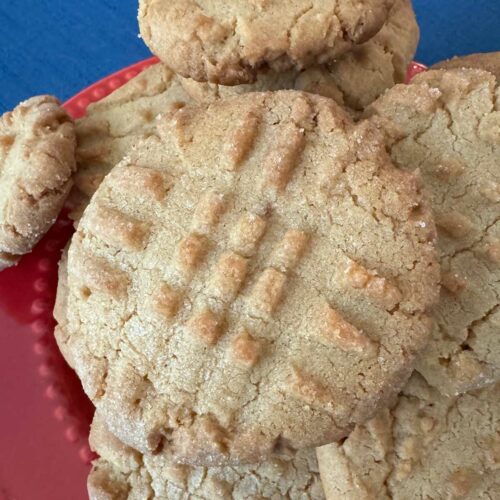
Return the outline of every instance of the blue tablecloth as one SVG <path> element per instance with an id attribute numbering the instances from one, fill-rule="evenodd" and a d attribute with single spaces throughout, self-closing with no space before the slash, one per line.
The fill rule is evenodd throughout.
<path id="1" fill-rule="evenodd" d="M 35 94 L 52 93 L 64 100 L 91 83 L 121 68 L 149 56 L 149 51 L 138 37 L 138 30 L 136 18 L 137 0 L 0 0 L 0 112 L 13 106 L 21 100 Z M 500 50 L 500 0 L 414 0 L 422 34 L 417 60 L 429 64 L 454 55 L 482 51 Z"/>

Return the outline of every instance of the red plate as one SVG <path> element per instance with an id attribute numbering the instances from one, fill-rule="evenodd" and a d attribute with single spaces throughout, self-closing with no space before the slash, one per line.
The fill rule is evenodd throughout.
<path id="1" fill-rule="evenodd" d="M 83 392 L 80 383 L 59 354 L 53 335 L 55 323 L 52 314 L 57 282 L 57 265 L 62 249 L 72 233 L 71 223 L 63 214 L 31 254 L 25 256 L 17 266 L 0 272 L 0 333 L 1 337 L 0 360 L 1 400 L 0 417 L 0 500 L 87 500 L 86 479 L 93 456 L 87 444 L 88 431 L 94 409 Z M 96 83 L 78 94 L 65 103 L 65 107 L 75 119 L 83 116 L 88 105 L 103 98 L 158 60 L 151 58 L 124 69 Z M 409 69 L 408 80 L 426 68 L 414 62 Z"/>

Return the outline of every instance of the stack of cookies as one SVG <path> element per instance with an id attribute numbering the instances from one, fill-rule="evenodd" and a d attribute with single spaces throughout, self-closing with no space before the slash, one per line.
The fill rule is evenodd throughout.
<path id="1" fill-rule="evenodd" d="M 56 215 L 76 174 L 70 198 L 76 230 L 60 261 L 55 334 L 61 353 L 78 375 L 96 410 L 90 436 L 91 447 L 99 454 L 87 481 L 91 500 L 204 499 L 500 499 L 500 119 L 500 53 L 450 60 L 402 85 L 418 40 L 418 27 L 409 0 L 343 0 L 322 2 L 141 0 L 138 14 L 143 39 L 161 61 L 91 108 L 74 127 L 54 101 L 25 102 L 0 122 L 1 207 L 0 262 L 9 265 L 30 249 Z M 49 181 L 36 192 L 30 183 L 41 164 Z M 18 224 L 15 199 L 32 205 Z M 57 193 L 49 214 L 40 200 Z M 25 246 L 13 244 L 26 234 L 32 238 Z"/>

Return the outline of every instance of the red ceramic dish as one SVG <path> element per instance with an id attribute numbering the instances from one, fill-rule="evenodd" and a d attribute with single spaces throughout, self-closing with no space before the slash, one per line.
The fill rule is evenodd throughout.
<path id="1" fill-rule="evenodd" d="M 57 349 L 53 335 L 55 323 L 52 314 L 57 282 L 57 265 L 62 249 L 72 233 L 72 225 L 63 213 L 53 227 L 32 253 L 24 257 L 17 267 L 0 272 L 0 388 L 0 500 L 83 500 L 87 498 L 86 479 L 93 456 L 87 444 L 88 431 L 93 412 L 92 406 L 84 394 L 77 378 L 65 363 Z M 154 57 L 124 69 L 96 83 L 78 94 L 65 103 L 65 107 L 75 119 L 83 116 L 88 105 L 103 98 L 158 60 Z M 426 68 L 414 62 L 409 69 L 408 80 Z"/>

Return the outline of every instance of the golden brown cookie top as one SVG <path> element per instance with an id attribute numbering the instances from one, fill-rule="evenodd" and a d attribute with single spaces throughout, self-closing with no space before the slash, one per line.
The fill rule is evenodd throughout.
<path id="1" fill-rule="evenodd" d="M 89 499 L 94 500 L 111 497 L 115 500 L 135 498 L 147 498 L 157 500 L 174 500 L 188 498 L 195 498 L 201 500 L 244 500 L 250 498 L 280 498 L 292 500 L 324 500 L 324 495 L 320 480 L 316 456 L 314 449 L 301 450 L 295 454 L 274 457 L 263 463 L 252 465 L 217 467 L 207 468 L 176 464 L 163 455 L 141 454 L 120 442 L 107 428 L 103 419 L 96 415 L 92 424 L 90 436 L 90 445 L 101 457 L 94 463 L 88 479 Z"/>
<path id="2" fill-rule="evenodd" d="M 318 448 L 317 453 L 326 498 L 352 500 L 405 500 L 409 498 L 456 498 L 471 500 L 498 498 L 500 494 L 500 481 L 498 471 L 500 464 L 500 384 L 462 395 L 451 397 L 444 396 L 427 384 L 419 374 L 414 374 L 398 399 L 396 406 L 390 410 L 385 410 L 366 424 L 358 426 L 342 444 L 333 444 Z"/>
<path id="3" fill-rule="evenodd" d="M 0 117 L 0 269 L 14 265 L 22 255 L 29 252 L 54 222 L 71 187 L 71 176 L 75 169 L 75 135 L 73 123 L 57 99 L 51 96 L 37 96 L 21 103 L 13 110 Z"/>
<path id="4" fill-rule="evenodd" d="M 393 0 L 339 0 L 315 1 L 241 0 L 229 2 L 218 0 L 141 0 L 139 8 L 139 20 L 142 37 L 151 50 L 168 66 L 180 75 L 200 81 L 209 81 L 226 85 L 234 85 L 253 81 L 259 69 L 269 67 L 279 72 L 294 67 L 298 69 L 333 60 L 356 44 L 363 43 L 379 31 L 386 19 Z"/>
<path id="5" fill-rule="evenodd" d="M 207 465 L 260 461 L 278 449 L 313 447 L 345 436 L 355 422 L 364 420 L 401 388 L 428 336 L 427 308 L 436 299 L 438 274 L 434 244 L 435 230 L 429 210 L 421 195 L 419 177 L 392 166 L 382 136 L 366 122 L 356 126 L 332 100 L 299 92 L 285 91 L 244 95 L 205 106 L 184 107 L 160 119 L 157 132 L 141 143 L 109 174 L 92 199 L 73 238 L 68 257 L 68 322 L 63 351 L 68 352 L 86 391 L 118 438 L 145 453 L 163 448 L 183 462 Z"/>
<path id="6" fill-rule="evenodd" d="M 416 77 L 411 85 L 394 87 L 375 103 L 369 112 L 394 134 L 394 144 L 390 147 L 393 160 L 403 169 L 418 170 L 422 174 L 426 193 L 433 207 L 438 231 L 438 245 L 441 256 L 442 278 L 441 300 L 435 311 L 436 328 L 426 355 L 422 357 L 417 368 L 430 384 L 451 395 L 484 386 L 500 379 L 500 339 L 498 332 L 500 321 L 499 299 L 500 188 L 500 110 L 498 106 L 499 85 L 494 76 L 488 72 L 472 69 L 429 71 Z"/>

